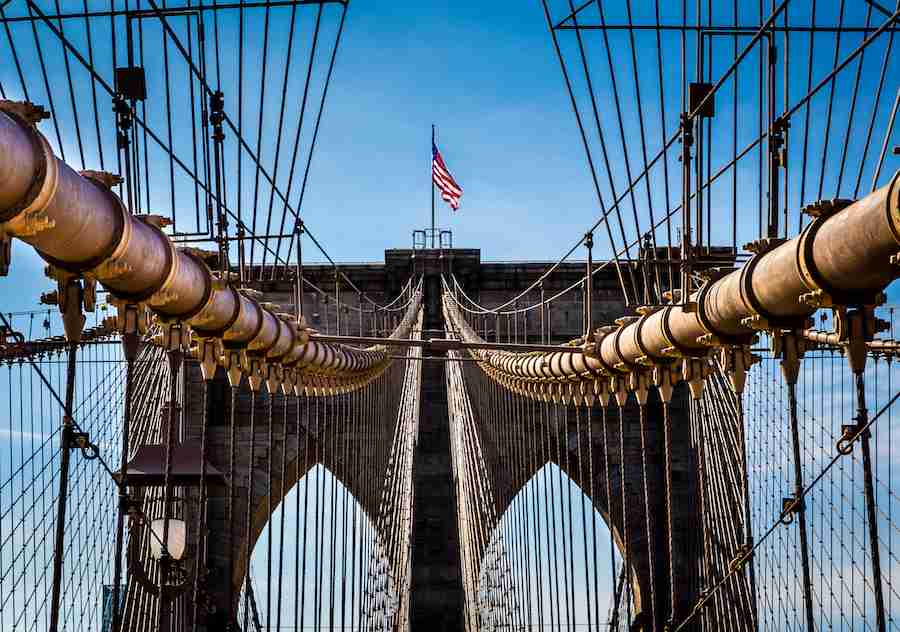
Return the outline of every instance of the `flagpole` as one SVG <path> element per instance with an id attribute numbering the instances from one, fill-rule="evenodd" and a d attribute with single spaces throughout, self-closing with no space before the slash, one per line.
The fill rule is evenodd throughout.
<path id="1" fill-rule="evenodd" d="M 435 198 L 433 177 L 434 146 L 435 148 L 435 127 L 432 123 L 431 130 L 432 134 L 431 138 L 432 144 L 432 167 L 431 190 L 431 248 L 435 249 Z"/>

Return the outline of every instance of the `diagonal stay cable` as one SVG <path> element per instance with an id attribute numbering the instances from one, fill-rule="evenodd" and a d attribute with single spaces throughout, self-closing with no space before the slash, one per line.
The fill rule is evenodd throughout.
<path id="1" fill-rule="evenodd" d="M 29 5 L 91 75 L 110 95 L 114 95 L 114 89 L 101 77 L 92 64 L 87 61 L 67 38 L 52 23 L 49 19 L 32 0 L 27 0 Z M 250 231 L 251 236 L 254 241 L 260 241 L 263 245 L 264 250 L 273 254 L 276 263 L 280 262 L 287 266 L 287 262 L 279 256 L 277 251 L 273 251 L 263 239 L 255 235 Z M 159 139 L 139 117 L 135 116 L 135 121 L 143 128 L 150 133 L 151 137 L 162 147 L 171 152 L 171 148 L 166 148 L 165 144 Z M 311 232 L 306 227 L 304 231 L 308 234 L 322 253 L 334 266 L 334 262 Z M 285 196 L 278 188 L 274 189 L 285 204 L 285 208 L 297 217 L 298 213 L 290 206 Z M 228 207 L 223 205 L 228 215 L 239 222 L 240 227 L 248 228 Z M 346 3 L 341 3 L 344 7 L 342 14 L 341 23 L 338 35 L 338 41 L 343 28 L 347 5 Z M 176 162 L 190 174 L 188 167 L 175 156 Z M 179 40 L 175 37 L 175 42 L 184 55 L 185 51 Z M 268 174 L 264 169 L 260 172 L 272 182 Z M 207 190 L 205 184 L 200 185 L 211 195 L 215 198 L 215 194 Z M 317 120 L 316 131 L 321 117 L 321 106 Z M 355 285 L 344 275 L 350 285 L 356 290 Z M 250 151 L 242 137 L 241 142 L 248 151 Z M 306 171 L 308 177 L 310 161 L 308 159 Z M 209 86 L 203 82 L 204 89 L 210 91 Z M 335 50 L 332 56 L 331 68 L 333 67 Z M 196 72 L 196 68 L 190 63 L 192 70 Z M 160 16 L 161 20 L 165 21 L 164 17 Z M 172 29 L 166 28 L 170 33 Z M 156 8 L 157 14 L 160 9 Z M 323 93 L 323 102 L 325 97 Z"/>
<path id="2" fill-rule="evenodd" d="M 149 0 L 151 7 L 160 20 L 163 27 L 183 56 L 190 70 L 196 77 L 209 97 L 213 94 L 212 88 L 206 83 L 205 78 L 192 61 L 190 54 L 169 24 L 164 13 L 154 0 Z M 225 112 L 224 120 L 228 125 L 259 169 L 259 173 L 266 178 L 285 205 L 286 210 L 291 211 L 295 218 L 299 218 L 299 209 L 293 209 L 290 205 L 286 195 L 282 192 L 266 169 L 262 167 L 260 158 L 253 153 L 246 141 L 239 133 L 230 117 Z M 343 31 L 348 5 L 348 1 L 340 2 L 343 7 L 328 74 L 322 97 L 322 104 L 326 98 L 337 50 Z M 310 167 L 314 147 L 317 136 L 323 108 L 320 106 L 306 167 L 300 201 L 301 205 Z M 277 248 L 275 256 L 277 261 L 280 248 Z M 320 244 L 316 242 L 318 247 L 324 252 Z M 290 259 L 290 250 L 286 258 Z"/>
<path id="3" fill-rule="evenodd" d="M 66 404 L 50 381 L 46 376 L 32 356 L 28 355 L 26 359 L 38 376 L 41 381 L 48 390 L 53 399 L 57 402 L 71 422 L 73 428 L 80 433 L 85 432 L 73 416 L 73 412 Z M 121 488 L 122 484 L 104 458 L 99 447 L 92 444 L 86 448 L 92 450 L 92 460 L 96 459 L 111 478 L 117 488 Z M 12 329 L 9 322 L 4 314 L 0 311 L 0 319 L 11 333 L 20 343 L 24 342 L 24 337 L 18 332 Z M 154 530 L 150 528 L 150 532 L 159 543 L 165 553 L 167 549 L 166 545 Z M 147 518 L 139 508 L 134 511 L 147 522 Z M 62 447 L 67 450 L 67 445 Z"/>
<path id="4" fill-rule="evenodd" d="M 67 38 L 56 27 L 32 0 L 26 0 L 31 8 L 35 11 L 53 33 L 61 40 L 64 45 L 98 83 L 110 96 L 114 96 L 115 92 L 108 82 L 104 80 L 94 66 L 88 62 Z M 164 149 L 171 151 L 140 117 L 134 115 L 133 120 L 140 126 Z M 241 227 L 247 227 L 223 201 L 223 208 L 229 216 L 238 221 Z M 190 169 L 175 155 L 175 162 L 184 169 L 190 175 Z M 209 190 L 201 181 L 200 186 L 214 199 L 218 199 L 215 193 Z M 264 243 L 262 238 L 251 233 L 251 238 Z M 263 248 L 268 248 L 267 244 L 263 243 Z M 288 264 L 282 260 L 283 263 Z"/>
<path id="5" fill-rule="evenodd" d="M 484 314 L 491 313 L 497 313 L 506 315 L 530 311 L 538 308 L 542 305 L 549 304 L 583 284 L 586 275 L 580 278 L 569 286 L 540 302 L 525 307 L 504 311 L 499 311 L 513 302 L 511 301 L 495 308 L 487 308 L 477 303 L 467 296 L 472 304 L 476 306 L 479 310 L 466 310 Z M 752 141 L 730 161 L 721 167 L 702 185 L 701 189 L 707 189 L 734 166 L 768 136 L 765 131 L 761 137 Z M 517 298 L 521 298 L 554 270 L 579 246 L 580 242 L 569 251 L 566 256 L 546 271 L 542 277 L 527 290 L 519 294 Z M 657 229 L 665 222 L 670 222 L 672 217 L 682 210 L 680 203 L 671 209 L 652 226 L 651 230 Z M 597 274 L 608 267 L 613 261 L 607 260 L 595 266 L 592 274 Z M 640 235 L 629 244 L 634 248 L 640 241 Z M 626 251 L 623 247 L 617 253 L 620 257 Z M 694 192 L 690 197 L 692 201 L 698 193 Z"/>
<path id="6" fill-rule="evenodd" d="M 808 102 L 820 90 L 829 83 L 832 77 L 840 72 L 895 22 L 900 16 L 900 10 L 898 10 L 876 29 L 823 78 L 789 109 L 782 113 L 781 118 L 789 118 Z M 598 228 L 615 206 L 619 205 L 633 188 L 649 175 L 650 171 L 678 139 L 680 133 L 677 129 L 668 139 L 660 150 L 648 164 L 646 169 L 636 176 L 625 191 L 615 200 L 613 204 L 592 226 L 587 232 L 592 232 Z M 500 310 L 510 305 L 535 288 L 583 243 L 583 236 L 567 253 L 547 270 L 538 280 L 517 296 L 495 309 Z M 745 57 L 755 43 L 751 42 L 714 86 L 714 91 L 720 87 L 736 67 L 737 62 Z M 763 132 L 758 138 L 754 140 L 727 165 L 733 165 L 752 148 L 767 137 L 767 132 Z M 765 23 L 770 24 L 784 8 L 788 0 L 784 1 Z M 762 35 L 760 30 L 754 37 L 754 41 Z M 900 104 L 900 92 L 898 92 L 897 109 Z M 710 181 L 721 175 L 722 169 Z M 695 111 L 695 113 L 702 107 L 702 103 Z M 666 216 L 671 216 L 671 212 Z"/>
<path id="7" fill-rule="evenodd" d="M 307 102 L 315 58 L 315 54 L 318 48 L 318 43 L 323 11 L 320 5 L 316 18 L 304 85 L 304 89 L 292 151 L 291 164 L 289 171 L 286 197 L 290 199 L 294 184 L 297 159 L 299 154 L 300 140 L 307 110 Z M 280 224 L 280 232 L 284 230 L 284 220 L 289 205 L 285 204 L 282 210 L 282 220 Z M 301 228 L 303 223 L 299 218 L 299 208 L 298 210 L 298 218 L 294 226 Z M 269 221 L 273 210 L 273 200 L 270 199 L 269 212 Z M 286 259 L 290 258 L 291 250 L 289 249 Z M 280 251 L 281 239 L 278 239 L 278 247 Z M 273 269 L 273 278 L 275 272 Z M 263 267 L 265 262 L 264 258 Z"/>
<path id="8" fill-rule="evenodd" d="M 293 51 L 297 20 L 296 7 L 293 7 L 291 11 L 288 40 L 286 47 L 286 56 L 281 91 L 279 115 L 275 151 L 273 162 L 273 176 L 277 179 L 283 140 L 285 135 L 284 130 L 285 113 L 287 102 L 288 87 L 293 56 Z M 266 222 L 265 235 L 271 235 L 272 216 L 274 201 L 274 191 L 270 191 Z M 310 79 L 308 71 L 307 75 L 303 101 L 300 108 L 298 131 L 302 128 L 302 123 L 305 112 L 305 102 Z M 322 10 L 321 4 L 317 13 L 316 30 L 310 56 L 313 57 L 317 40 L 319 23 Z M 260 279 L 262 277 L 266 262 L 266 254 L 264 250 L 260 273 Z M 290 184 L 289 180 L 286 198 L 290 198 Z M 256 199 L 255 197 L 254 210 L 254 217 L 256 212 Z M 293 178 L 293 172 L 288 176 Z M 251 249 L 251 263 L 253 258 Z"/>
<path id="9" fill-rule="evenodd" d="M 813 480 L 806 485 L 797 495 L 794 503 L 782 510 L 776 519 L 751 548 L 741 555 L 741 559 L 745 561 L 750 560 L 756 551 L 777 529 L 779 525 L 784 524 L 783 520 L 792 512 L 796 503 L 800 503 L 827 474 L 845 453 L 838 451 Z M 703 607 L 728 581 L 734 575 L 741 570 L 744 564 L 733 564 L 727 573 L 705 592 L 704 596 L 696 603 L 692 611 L 674 627 L 674 632 L 680 632 L 697 617 Z M 864 425 L 858 429 L 848 441 L 848 447 L 854 443 L 867 432 L 882 415 L 889 410 L 900 397 L 900 390 Z"/>
<path id="10" fill-rule="evenodd" d="M 858 197 L 862 181 L 863 173 L 871 142 L 877 115 L 879 109 L 888 67 L 891 59 L 895 36 L 894 30 L 891 30 L 885 52 L 883 56 L 878 86 L 874 99 L 872 107 L 872 113 L 869 122 L 866 134 L 866 141 L 860 161 L 860 166 L 855 185 L 853 197 Z M 900 8 L 900 2 L 897 2 L 897 8 Z"/>
<path id="11" fill-rule="evenodd" d="M 631 162 L 625 132 L 625 126 L 615 64 L 613 58 L 608 31 L 604 29 L 602 33 L 608 68 L 610 83 L 612 88 L 617 124 L 623 157 L 623 161 L 627 182 L 632 180 Z M 630 188 L 629 192 L 635 231 L 639 236 L 642 232 L 637 211 L 637 201 L 634 188 Z M 638 110 L 640 134 L 644 148 L 645 146 L 645 136 L 640 94 L 637 81 L 635 81 L 636 90 L 636 103 Z M 605 13 L 601 2 L 596 2 L 601 25 L 606 25 Z M 626 242 L 621 214 L 617 210 L 623 242 Z M 630 267 L 632 283 L 636 293 L 636 287 L 633 267 Z M 629 17 L 627 22 L 631 23 L 631 17 L 630 0 L 627 1 L 627 8 Z M 634 57 L 633 42 L 633 31 L 629 30 L 632 44 L 632 57 Z M 648 203 L 650 203 L 649 178 L 647 182 Z M 646 152 L 644 153 L 644 164 L 646 170 Z M 580 43 L 580 33 L 575 31 Z M 580 50 L 583 58 L 583 47 L 579 46 Z M 612 194 L 615 198 L 615 188 Z M 632 258 L 629 251 L 628 258 Z"/>
<path id="12" fill-rule="evenodd" d="M 263 30 L 262 53 L 262 65 L 259 85 L 260 91 L 257 126 L 256 152 L 259 157 L 262 153 L 262 144 L 263 122 L 265 107 L 266 87 L 268 83 L 266 79 L 269 52 L 270 18 L 271 9 L 266 5 Z M 262 166 L 262 160 L 256 160 L 253 195 L 253 205 L 251 225 L 251 231 L 254 235 L 257 230 L 257 221 L 259 206 L 259 179 Z M 254 257 L 255 241 L 251 241 L 250 259 L 251 263 Z M 278 164 L 276 151 L 276 158 L 273 165 L 274 175 L 277 179 L 277 172 Z M 290 49 L 288 49 L 286 67 L 290 66 Z M 273 189 L 276 187 L 273 177 Z M 280 129 L 279 131 L 279 143 L 280 141 Z"/>
<path id="13" fill-rule="evenodd" d="M 578 46 L 580 60 L 591 105 L 592 114 L 600 143 L 601 151 L 612 198 L 616 200 L 617 194 L 605 138 L 600 119 L 592 78 L 588 67 L 586 51 L 580 31 L 576 29 L 575 33 Z M 611 51 L 608 39 L 604 33 L 604 45 L 609 64 L 610 78 L 613 89 L 618 125 L 625 160 L 626 176 L 628 181 L 632 180 L 627 148 L 624 141 L 624 132 L 618 88 L 616 77 L 612 63 Z M 618 204 L 615 208 L 619 231 L 623 242 L 627 244 L 620 206 Z M 637 206 L 633 191 L 629 194 L 637 232 L 641 233 L 637 218 Z M 629 269 L 633 287 L 635 283 L 633 269 Z M 572 20 L 577 27 L 577 19 L 573 12 Z M 572 1 L 569 0 L 569 6 L 574 9 Z M 631 259 L 631 255 L 628 251 L 627 259 Z M 615 249 L 615 243 L 610 244 Z"/>
<path id="14" fill-rule="evenodd" d="M 290 210 L 298 222 L 300 218 L 299 213 L 304 200 L 311 164 L 320 127 L 325 101 L 330 85 L 339 45 L 344 31 L 348 5 L 344 5 L 335 39 L 335 43 L 332 52 L 320 102 L 306 163 L 301 189 L 296 211 L 286 206 L 284 210 Z M 286 259 L 291 260 L 291 246 L 294 240 L 291 238 Z M 280 235 L 283 231 L 285 217 L 283 213 Z M 280 237 L 275 252 L 280 252 L 281 241 Z"/>
<path id="15" fill-rule="evenodd" d="M 214 94 L 212 87 L 206 82 L 206 78 L 193 62 L 191 54 L 185 47 L 167 20 L 164 10 L 159 7 L 155 0 L 148 0 L 153 11 L 160 21 L 162 26 L 182 55 L 190 71 L 197 79 L 208 98 Z M 223 112 L 224 120 L 254 163 L 259 168 L 259 172 L 269 182 L 281 200 L 287 203 L 287 199 L 267 170 L 262 166 L 260 157 L 254 152 L 247 142 L 239 132 L 232 119 L 228 116 L 227 112 Z M 346 1 L 343 5 L 346 12 Z"/>
<path id="16" fill-rule="evenodd" d="M 607 210 L 604 203 L 592 157 L 586 131 L 578 107 L 569 75 L 556 33 L 553 29 L 551 16 L 547 0 L 542 0 L 546 21 L 565 82 L 584 148 L 588 161 L 595 192 L 605 220 L 612 209 Z M 621 266 L 617 265 L 617 271 L 621 287 L 626 300 L 626 304 L 630 303 L 629 294 L 626 287 L 625 280 L 622 275 Z M 607 235 L 611 245 L 615 248 L 615 243 L 609 223 L 606 222 Z M 569 253 L 571 253 L 585 240 L 584 235 Z M 509 302 L 515 302 L 516 298 Z"/>

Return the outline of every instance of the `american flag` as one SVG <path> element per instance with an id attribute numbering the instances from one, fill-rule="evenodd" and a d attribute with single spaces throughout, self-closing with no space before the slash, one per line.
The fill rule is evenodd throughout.
<path id="1" fill-rule="evenodd" d="M 440 191 L 442 199 L 450 205 L 454 211 L 458 210 L 462 190 L 450 174 L 439 151 L 434 143 L 432 143 L 433 161 L 432 159 L 433 177 L 433 181 Z"/>

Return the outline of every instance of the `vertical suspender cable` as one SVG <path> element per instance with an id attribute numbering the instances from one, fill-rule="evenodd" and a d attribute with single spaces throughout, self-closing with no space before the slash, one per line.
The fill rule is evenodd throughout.
<path id="1" fill-rule="evenodd" d="M 272 543 L 273 535 L 271 526 L 272 512 L 272 500 L 273 486 L 272 482 L 273 444 L 273 407 L 275 392 L 272 381 L 267 379 L 266 415 L 267 433 L 266 438 L 266 514 L 269 525 L 268 533 L 266 539 L 267 543 L 266 566 L 266 626 L 270 627 L 272 623 L 271 615 L 272 597 Z M 274 367 L 267 367 L 268 377 L 271 377 Z"/>
<path id="2" fill-rule="evenodd" d="M 307 425 L 304 429 L 304 457 L 302 462 L 304 469 L 303 520 L 302 538 L 295 549 L 295 568 L 300 565 L 299 560 L 302 551 L 303 562 L 301 572 L 295 584 L 295 607 L 294 612 L 295 632 L 298 632 L 304 626 L 306 617 L 306 590 L 307 580 L 306 576 L 307 564 L 307 546 L 309 495 L 310 478 L 308 474 L 311 469 L 310 464 L 310 444 L 309 431 L 310 399 L 308 394 L 303 390 Z M 298 440 L 297 479 L 300 479 L 300 469 L 301 463 L 299 445 L 300 419 L 301 417 L 300 402 L 298 397 Z M 300 510 L 298 493 L 296 500 L 297 526 L 299 530 L 299 522 Z"/>
<path id="3" fill-rule="evenodd" d="M 70 456 L 70 447 L 73 429 L 73 405 L 75 386 L 77 351 L 84 319 L 81 313 L 81 284 L 75 279 L 70 279 L 65 288 L 67 317 L 78 316 L 69 320 L 78 320 L 81 324 L 77 328 L 67 329 L 68 347 L 65 400 L 61 433 L 59 492 L 57 502 L 54 548 L 52 590 L 51 595 L 49 632 L 57 632 L 59 622 L 63 560 L 65 553 L 65 526 L 68 495 L 68 487 Z"/>
<path id="4" fill-rule="evenodd" d="M 248 377 L 251 393 L 250 404 L 249 441 L 247 471 L 247 491 L 246 516 L 244 534 L 244 563 L 245 567 L 244 578 L 244 606 L 243 629 L 247 629 L 250 612 L 251 584 L 252 523 L 253 507 L 253 484 L 255 447 L 255 415 L 257 392 L 260 386 L 260 378 L 257 373 L 256 362 L 251 365 Z"/>
<path id="5" fill-rule="evenodd" d="M 237 472 L 236 465 L 236 443 L 237 401 L 241 375 L 237 367 L 229 367 L 228 375 L 230 386 L 230 392 L 229 449 L 226 510 L 228 553 L 227 573 L 228 622 L 229 630 L 237 629 L 236 611 L 234 593 L 234 560 L 235 556 L 234 519 L 235 491 L 234 480 Z M 230 362 L 234 362 L 237 354 L 229 352 Z"/>
<path id="6" fill-rule="evenodd" d="M 678 619 L 679 614 L 678 610 L 677 591 L 678 586 L 677 579 L 674 544 L 673 495 L 672 489 L 673 481 L 672 432 L 670 410 L 670 397 L 663 397 L 664 452 L 666 521 L 667 545 L 667 555 L 669 563 L 669 578 L 670 602 L 669 625 L 674 624 Z"/>
<path id="7" fill-rule="evenodd" d="M 613 630 L 618 630 L 618 604 L 619 600 L 616 589 L 615 583 L 618 575 L 613 534 L 614 525 L 612 507 L 612 494 L 610 477 L 612 470 L 609 463 L 608 428 L 608 395 L 604 394 L 599 397 L 602 415 L 603 437 L 603 446 L 605 489 L 605 496 L 607 511 L 610 522 L 610 547 L 611 579 L 614 583 L 613 588 L 613 606 L 608 623 L 608 627 Z M 597 625 L 601 624 L 598 616 Z"/>
<path id="8" fill-rule="evenodd" d="M 121 611 L 119 601 L 120 597 L 122 566 L 121 560 L 124 541 L 124 519 L 127 508 L 127 480 L 128 458 L 130 450 L 129 442 L 131 425 L 134 369 L 134 364 L 137 354 L 139 343 L 139 336 L 136 330 L 132 331 L 128 329 L 127 319 L 132 313 L 136 318 L 136 310 L 131 306 L 126 306 L 126 332 L 122 334 L 121 340 L 123 352 L 126 362 L 125 390 L 123 406 L 122 445 L 121 449 L 120 468 L 121 477 L 119 483 L 115 550 L 113 562 L 114 566 L 114 573 L 112 595 L 112 632 L 119 632 L 121 625 Z"/>
<path id="9" fill-rule="evenodd" d="M 624 560 L 624 565 L 626 581 L 625 592 L 627 620 L 627 628 L 630 629 L 632 622 L 631 616 L 632 612 L 631 607 L 632 577 L 628 525 L 627 495 L 626 484 L 625 459 L 625 447 L 624 402 L 618 402 L 618 418 L 619 424 L 620 488 L 622 507 L 622 521 Z"/>
<path id="10" fill-rule="evenodd" d="M 876 620 L 879 632 L 883 632 L 886 628 L 886 617 L 883 592 L 878 531 L 870 445 L 871 431 L 866 428 L 860 437 L 864 482 L 864 493 L 866 505 L 870 552 L 872 563 L 873 585 L 874 589 Z M 857 410 L 856 423 L 858 428 L 864 428 L 868 422 L 868 412 L 866 402 L 864 371 L 866 355 L 862 355 L 862 363 L 855 357 L 861 354 L 854 354 L 852 350 L 848 355 L 851 359 L 851 367 L 854 373 L 856 390 Z"/>
<path id="11" fill-rule="evenodd" d="M 163 440 L 165 444 L 165 455 L 163 497 L 163 522 L 162 537 L 163 549 L 159 561 L 159 592 L 157 600 L 157 620 L 160 632 L 170 632 L 172 609 L 172 604 L 166 593 L 166 586 L 172 561 L 166 549 L 168 544 L 172 496 L 172 471 L 174 446 L 176 439 L 175 433 L 178 422 L 178 381 L 184 357 L 182 346 L 184 331 L 181 324 L 169 325 L 168 356 L 170 388 L 167 423 L 163 433 Z"/>
<path id="12" fill-rule="evenodd" d="M 206 341 L 200 341 L 201 355 L 201 368 L 203 380 L 203 388 L 201 422 L 201 438 L 200 449 L 201 453 L 198 519 L 197 548 L 194 573 L 193 594 L 192 630 L 196 632 L 198 625 L 198 619 L 201 597 L 200 593 L 201 575 L 205 572 L 207 559 L 206 528 L 208 517 L 206 478 L 207 474 L 207 464 L 209 409 L 209 392 L 210 384 L 215 375 L 216 365 L 212 357 L 213 363 L 209 364 L 204 363 L 206 353 L 213 354 L 212 342 Z"/>
<path id="13" fill-rule="evenodd" d="M 639 402 L 642 477 L 647 545 L 650 601 L 650 608 L 652 612 L 651 629 L 657 631 L 660 612 L 658 606 L 655 566 L 655 544 L 653 516 L 656 508 L 651 508 L 648 474 L 647 417 L 647 390 L 641 392 L 635 391 L 639 398 Z"/>
<path id="14" fill-rule="evenodd" d="M 796 387 L 799 368 L 799 357 L 792 360 L 783 359 L 782 364 L 788 389 L 788 397 L 794 472 L 794 506 L 793 511 L 797 514 L 801 553 L 804 606 L 807 629 L 811 631 L 815 630 L 814 621 L 807 528 L 804 508 L 801 496 L 803 492 L 803 480 L 798 416 Z"/>
<path id="15" fill-rule="evenodd" d="M 280 445 L 281 454 L 279 498 L 280 510 L 278 567 L 277 576 L 276 630 L 281 630 L 283 592 L 284 562 L 284 543 L 285 521 L 287 490 L 285 488 L 287 477 L 288 425 L 288 407 L 290 385 L 286 384 L 282 386 L 282 429 Z"/>
<path id="16" fill-rule="evenodd" d="M 588 493 L 592 493 L 593 482 L 591 479 L 586 486 L 582 448 L 582 435 L 580 407 L 580 402 L 575 409 L 578 471 L 578 479 L 581 490 L 581 523 L 585 583 L 584 588 L 586 600 L 585 611 L 588 630 L 592 629 L 590 566 L 588 559 L 588 546 L 587 509 L 586 505 Z M 590 431 L 588 431 L 588 440 L 590 440 Z M 593 524 L 593 510 L 591 516 Z M 587 325 L 590 329 L 590 320 Z M 595 563 L 596 554 L 593 558 Z"/>

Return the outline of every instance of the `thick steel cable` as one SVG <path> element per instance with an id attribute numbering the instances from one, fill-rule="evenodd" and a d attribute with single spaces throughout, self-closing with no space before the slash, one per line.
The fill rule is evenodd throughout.
<path id="1" fill-rule="evenodd" d="M 58 29 L 47 15 L 31 0 L 26 0 L 30 11 L 33 11 L 60 40 L 66 50 L 79 61 L 92 78 L 111 96 L 115 96 L 115 91 L 99 74 L 91 63 L 76 49 L 63 32 Z M 150 0 L 152 10 L 160 20 L 164 29 L 181 52 L 192 73 L 196 75 L 208 96 L 213 96 L 213 90 L 205 81 L 202 74 L 193 63 L 183 45 L 169 25 L 164 13 L 153 0 Z M 234 122 L 225 114 L 224 120 L 239 140 L 239 149 L 246 150 L 255 163 L 259 164 L 259 158 L 253 153 L 240 133 L 240 125 L 235 127 Z M 134 121 L 156 142 L 165 149 L 166 145 L 158 138 L 141 118 L 134 116 Z M 260 166 L 260 172 L 268 181 L 285 204 L 290 204 L 266 170 Z M 252 242 L 261 241 L 264 251 L 272 252 L 277 263 L 279 259 L 278 253 L 271 250 L 266 242 L 251 231 Z M 236 214 L 230 209 L 223 205 L 227 214 L 237 221 L 240 228 L 248 228 L 241 219 L 240 213 Z M 307 227 L 306 232 L 324 255 L 331 261 L 331 259 Z M 58 145 L 65 161 L 61 137 L 57 128 Z M 181 160 L 176 158 L 176 162 L 189 174 L 192 173 Z M 48 87 L 47 93 L 53 111 L 52 94 Z M 201 184 L 207 194 L 212 194 L 205 184 Z M 283 262 L 286 267 L 290 258 L 290 252 Z M 172 155 L 171 145 L 168 145 L 168 153 Z M 346 4 L 342 14 L 342 22 L 346 11 Z M 195 174 L 195 184 L 200 183 Z M 238 181 L 239 188 L 242 181 L 239 176 Z M 242 161 L 238 159 L 238 170 Z M 296 217 L 298 212 L 292 210 Z M 239 98 L 239 105 L 243 101 Z M 243 15 L 243 6 L 240 13 Z M 239 193 L 239 203 L 241 198 Z"/>
<path id="2" fill-rule="evenodd" d="M 832 71 L 793 106 L 777 117 L 787 120 L 800 108 L 804 106 L 819 90 L 830 82 L 831 78 L 837 74 L 879 36 L 892 25 L 900 14 L 897 10 L 880 27 L 876 29 L 852 52 L 840 63 L 835 66 Z M 750 41 L 713 86 L 712 90 L 689 116 L 694 117 L 706 104 L 752 49 L 758 40 L 770 27 L 788 4 L 789 0 L 785 0 L 775 8 Z M 662 149 L 648 164 L 648 168 L 634 179 L 622 195 L 614 201 L 610 211 L 619 204 L 640 181 L 649 175 L 649 171 L 679 137 L 679 131 L 669 137 Z M 583 237 L 561 259 L 544 273 L 541 278 L 515 298 L 519 298 L 533 289 L 577 249 L 583 241 Z M 766 137 L 768 133 L 762 133 L 751 145 L 739 154 L 738 158 L 744 155 Z M 604 222 L 605 214 L 586 232 L 592 232 Z M 510 300 L 493 310 L 500 310 L 512 304 L 515 300 Z M 672 210 L 662 219 L 667 219 L 676 211 Z M 640 242 L 639 238 L 632 243 Z"/>

